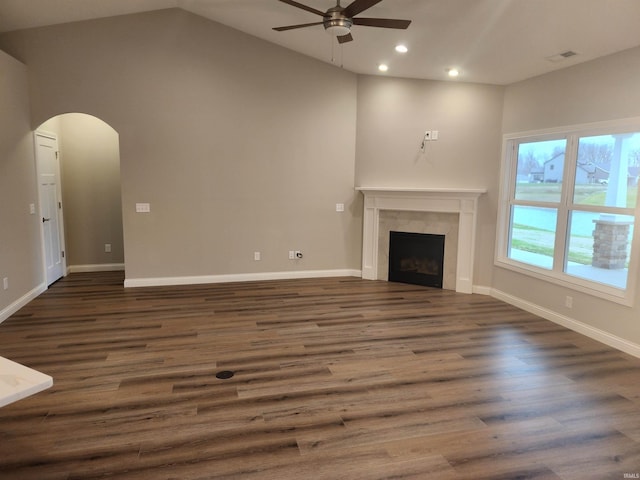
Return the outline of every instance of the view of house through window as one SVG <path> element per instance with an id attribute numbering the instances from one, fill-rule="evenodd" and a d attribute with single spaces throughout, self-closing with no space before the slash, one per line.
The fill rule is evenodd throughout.
<path id="1" fill-rule="evenodd" d="M 503 219 L 509 225 L 504 230 L 508 237 L 503 254 L 504 259 L 535 267 L 566 279 L 575 278 L 623 290 L 627 287 L 628 273 L 635 219 L 640 168 L 640 131 L 589 135 L 575 133 L 514 140 L 510 141 L 508 168 L 510 188 L 508 195 L 509 208 Z"/>

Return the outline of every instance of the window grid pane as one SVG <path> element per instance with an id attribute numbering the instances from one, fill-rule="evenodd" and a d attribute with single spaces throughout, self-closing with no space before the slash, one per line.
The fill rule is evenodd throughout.
<path id="1" fill-rule="evenodd" d="M 564 272 L 570 275 L 618 288 L 625 289 L 627 284 L 628 272 L 631 249 L 631 243 L 633 236 L 634 218 L 630 216 L 601 214 L 596 212 L 571 211 L 569 227 L 569 239 Z"/>
<path id="2" fill-rule="evenodd" d="M 583 286 L 587 285 L 608 295 L 615 290 L 626 291 L 627 286 L 640 174 L 640 131 L 634 132 L 611 133 L 601 130 L 597 134 L 583 135 L 569 131 L 558 133 L 556 138 L 542 133 L 537 141 L 531 138 L 511 140 L 514 148 L 504 150 L 511 153 L 511 188 L 505 200 L 509 202 L 506 247 L 506 259 L 548 271 L 549 277 Z M 634 255 L 633 266 L 638 262 Z"/>
<path id="3" fill-rule="evenodd" d="M 557 210 L 550 208 L 522 206 L 514 205 L 512 209 L 512 219 L 510 231 L 509 258 L 514 260 L 550 270 L 553 266 L 554 249 L 557 218 Z"/>
<path id="4" fill-rule="evenodd" d="M 573 202 L 582 205 L 604 206 L 624 208 L 633 208 L 637 201 L 638 177 L 640 166 L 640 133 L 625 133 L 625 134 L 586 136 L 579 139 L 577 160 L 575 168 L 575 186 Z"/>
<path id="5" fill-rule="evenodd" d="M 518 144 L 515 196 L 516 200 L 556 203 L 560 201 L 563 177 L 566 145 L 566 139 L 559 139 L 522 143 Z"/>

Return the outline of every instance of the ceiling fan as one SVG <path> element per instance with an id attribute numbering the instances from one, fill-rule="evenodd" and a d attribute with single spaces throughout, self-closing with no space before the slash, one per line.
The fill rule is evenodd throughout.
<path id="1" fill-rule="evenodd" d="M 278 0 L 284 3 L 296 7 L 323 17 L 323 21 L 310 23 L 293 25 L 273 28 L 273 30 L 279 31 L 283 31 L 319 25 L 323 25 L 326 31 L 337 37 L 339 43 L 345 43 L 353 40 L 350 30 L 353 25 L 399 29 L 407 29 L 412 20 L 406 20 L 375 18 L 364 18 L 355 16 L 381 2 L 383 0 L 354 0 L 351 4 L 346 7 L 342 7 L 339 0 L 335 6 L 324 12 L 292 0 Z"/>

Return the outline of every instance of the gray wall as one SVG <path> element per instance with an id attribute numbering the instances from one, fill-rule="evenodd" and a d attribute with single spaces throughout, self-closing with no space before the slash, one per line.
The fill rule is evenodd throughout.
<path id="1" fill-rule="evenodd" d="M 640 47 L 508 86 L 505 95 L 503 130 L 508 133 L 568 125 L 627 118 L 640 116 Z M 640 281 L 637 286 L 635 294 L 636 302 L 633 308 L 622 306 L 576 291 L 565 288 L 500 268 L 495 268 L 493 287 L 498 290 L 530 304 L 573 319 L 577 319 L 588 327 L 592 327 L 640 345 L 640 305 Z M 566 295 L 573 296 L 573 309 L 563 307 Z M 630 276 L 638 278 L 638 272 L 630 272 Z M 639 229 L 636 224 L 636 238 Z"/>
<path id="2" fill-rule="evenodd" d="M 501 134 L 640 115 L 640 49 L 635 49 L 505 87 L 359 76 L 302 56 L 176 9 L 10 33 L 0 37 L 0 47 L 29 65 L 32 129 L 56 114 L 73 111 L 93 114 L 109 123 L 120 135 L 125 259 L 128 279 L 303 270 L 360 269 L 362 199 L 353 186 L 484 187 L 489 191 L 480 200 L 475 283 L 550 314 L 578 320 L 584 325 L 640 345 L 640 307 L 624 307 L 493 266 L 500 158 Z M 10 73 L 2 78 L 2 101 L 11 104 L 2 110 L 2 180 L 2 216 L 12 228 L 0 231 L 2 266 L 17 283 L 9 293 L 0 291 L 0 308 L 42 283 L 37 219 L 24 212 L 36 198 L 30 133 L 26 115 L 25 68 L 4 55 L 0 57 Z M 426 156 L 418 148 L 425 129 L 440 130 L 440 139 L 427 145 Z M 286 260 L 287 250 L 302 249 L 306 256 L 301 263 Z M 134 214 L 135 202 L 151 202 L 152 214 Z M 563 307 L 566 294 L 575 297 L 571 312 Z M 344 214 L 334 212 L 337 202 L 347 204 Z M 253 262 L 253 251 L 262 251 L 263 261 Z"/>
<path id="3" fill-rule="evenodd" d="M 109 123 L 120 134 L 120 144 L 126 277 L 132 279 L 245 273 L 360 269 L 361 207 L 354 186 L 356 75 L 305 57 L 180 10 L 167 10 L 145 14 L 119 17 L 11 33 L 0 38 L 0 46 L 29 65 L 33 126 L 63 112 L 87 112 Z M 136 202 L 150 202 L 151 214 L 135 214 Z M 304 260 L 291 262 L 287 257 L 288 250 L 303 250 Z M 335 203 L 345 203 L 345 213 L 336 213 Z M 253 261 L 254 250 L 263 253 L 261 262 Z"/>
<path id="4" fill-rule="evenodd" d="M 492 262 L 495 239 L 495 229 L 500 153 L 503 87 L 464 83 L 403 79 L 361 75 L 358 80 L 358 96 L 356 182 L 357 186 L 386 187 L 487 188 L 488 192 L 480 197 L 479 204 L 474 274 L 474 284 L 487 287 L 491 285 Z M 425 130 L 438 130 L 440 139 L 427 143 L 424 153 L 419 149 Z"/>
<path id="5" fill-rule="evenodd" d="M 33 137 L 29 116 L 29 100 L 27 88 L 27 69 L 24 65 L 0 51 L 0 306 L 0 319 L 8 315 L 13 305 L 23 297 L 35 294 L 38 288 L 43 288 L 43 269 L 40 239 L 40 217 L 36 214 L 30 214 L 30 204 L 34 205 L 37 213 L 38 209 Z M 9 281 L 9 288 L 4 290 L 2 281 L 6 277 Z"/>
<path id="6" fill-rule="evenodd" d="M 62 196 L 64 208 L 65 247 L 68 268 L 72 271 L 111 269 L 119 269 L 124 262 L 124 254 L 120 176 L 119 141 L 117 132 L 104 122 L 90 115 L 75 113 L 70 113 L 55 117 L 41 125 L 38 129 L 57 134 L 60 153 Z M 105 252 L 105 244 L 111 244 L 111 252 Z"/>

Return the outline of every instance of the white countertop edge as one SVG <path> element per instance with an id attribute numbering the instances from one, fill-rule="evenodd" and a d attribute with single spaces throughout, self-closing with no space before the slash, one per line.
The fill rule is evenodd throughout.
<path id="1" fill-rule="evenodd" d="M 20 400 L 49 388 L 53 385 L 53 381 L 52 377 L 0 356 L 0 408 L 14 402 Z"/>

